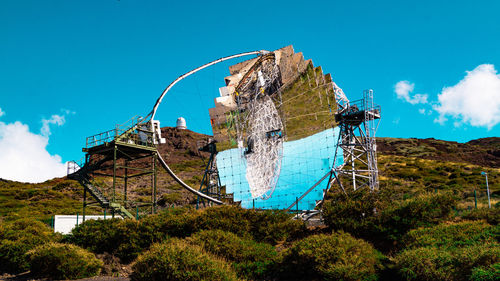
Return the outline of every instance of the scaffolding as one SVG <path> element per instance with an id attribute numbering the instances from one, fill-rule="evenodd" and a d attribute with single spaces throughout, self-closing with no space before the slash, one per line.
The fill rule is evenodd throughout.
<path id="1" fill-rule="evenodd" d="M 86 207 L 97 204 L 106 210 L 110 211 L 112 216 L 118 215 L 122 217 L 137 218 L 140 210 L 155 213 L 157 205 L 156 192 L 158 154 L 155 144 L 155 136 L 151 126 L 141 124 L 142 118 L 135 117 L 122 125 L 117 125 L 114 129 L 86 138 L 86 144 L 82 151 L 86 153 L 84 163 L 79 163 L 72 161 L 68 163 L 68 177 L 77 180 L 84 187 L 83 202 L 83 219 L 85 220 Z M 142 180 L 143 184 L 150 181 L 149 195 L 151 199 L 132 200 L 128 197 L 131 181 L 137 182 Z M 112 178 L 110 186 L 105 182 L 105 178 Z M 89 203 L 88 193 L 96 200 Z M 135 216 L 132 213 L 131 209 L 135 209 Z"/>

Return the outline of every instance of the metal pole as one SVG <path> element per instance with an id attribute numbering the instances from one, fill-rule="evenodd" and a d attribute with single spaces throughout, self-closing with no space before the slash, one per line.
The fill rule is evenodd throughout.
<path id="1" fill-rule="evenodd" d="M 123 197 L 124 205 L 127 206 L 127 201 L 128 177 L 128 161 L 125 161 L 124 181 L 124 192 Z"/>
<path id="2" fill-rule="evenodd" d="M 483 171 L 480 173 L 485 176 L 486 184 L 487 191 L 488 203 L 489 208 L 491 208 L 490 194 L 489 190 L 488 179 L 488 173 Z"/>
<path id="3" fill-rule="evenodd" d="M 79 214 L 80 213 L 77 213 L 76 222 L 76 226 L 78 226 Z"/>
<path id="4" fill-rule="evenodd" d="M 113 183 L 112 202 L 115 203 L 116 201 L 116 196 L 115 198 L 116 192 L 115 187 L 116 189 L 116 170 L 117 162 L 116 164 L 117 156 L 117 147 L 115 144 L 113 152 Z"/>
<path id="5" fill-rule="evenodd" d="M 298 201 L 298 197 L 296 197 L 296 205 L 297 217 L 298 219 L 299 210 Z"/>
<path id="6" fill-rule="evenodd" d="M 85 222 L 86 205 L 86 200 L 87 190 L 84 186 L 84 191 L 83 202 L 84 200 L 83 207 L 83 222 Z"/>
<path id="7" fill-rule="evenodd" d="M 157 213 L 156 212 L 157 206 L 157 178 L 156 157 L 157 159 L 156 153 L 154 153 L 153 158 L 153 214 Z"/>
<path id="8" fill-rule="evenodd" d="M 488 201 L 488 205 L 490 209 L 491 207 L 490 194 L 489 190 L 488 179 L 488 175 L 489 174 L 485 173 L 486 183 L 487 191 Z"/>
<path id="9" fill-rule="evenodd" d="M 475 209 L 477 209 L 477 198 L 476 191 L 474 188 L 474 197 L 475 205 Z"/>

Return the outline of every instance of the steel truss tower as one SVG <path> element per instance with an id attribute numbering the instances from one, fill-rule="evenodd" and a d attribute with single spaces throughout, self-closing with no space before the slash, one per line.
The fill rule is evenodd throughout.
<path id="1" fill-rule="evenodd" d="M 336 154 L 339 148 L 342 149 L 345 164 L 335 169 L 338 183 L 344 191 L 346 187 L 351 186 L 355 190 L 366 186 L 372 190 L 378 190 L 379 186 L 375 136 L 380 120 L 380 106 L 374 104 L 373 97 L 373 90 L 365 90 L 363 94 L 363 99 L 352 102 L 339 103 L 335 117 L 336 121 L 340 128 L 339 143 Z"/>

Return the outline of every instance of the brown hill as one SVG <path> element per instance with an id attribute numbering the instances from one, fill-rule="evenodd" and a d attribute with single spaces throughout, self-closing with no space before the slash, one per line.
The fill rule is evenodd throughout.
<path id="1" fill-rule="evenodd" d="M 496 194 L 500 189 L 500 138 L 487 138 L 461 143 L 430 139 L 414 139 L 381 138 L 377 139 L 381 188 L 392 187 L 401 196 L 421 190 L 450 189 L 464 194 L 464 202 L 470 205 L 473 201 L 471 193 L 473 189 L 477 189 L 480 196 L 484 197 L 484 177 L 480 176 L 480 171 L 488 171 L 491 191 Z M 83 189 L 77 182 L 60 178 L 37 184 L 22 183 L 0 179 L 0 217 L 34 216 L 47 219 L 54 214 L 73 214 L 81 211 Z M 204 152 L 199 152 L 198 149 L 210 136 L 190 131 L 162 127 L 162 135 L 168 141 L 158 147 L 160 153 L 171 167 L 182 179 L 193 187 L 198 189 L 209 154 Z M 160 170 L 158 177 L 158 196 L 161 207 L 196 204 L 196 196 L 181 187 L 164 171 Z M 139 199 L 143 196 L 146 200 L 150 195 L 150 180 L 134 182 L 135 187 L 130 189 L 130 198 Z M 87 210 L 91 213 L 102 213 L 102 209 Z"/>
<path id="2" fill-rule="evenodd" d="M 489 137 L 470 141 L 466 143 L 460 143 L 456 142 L 439 140 L 431 138 L 424 139 L 379 138 L 377 140 L 377 147 L 378 153 L 388 155 L 395 155 L 407 157 L 417 157 L 425 159 L 465 163 L 494 168 L 500 168 L 500 137 Z"/>

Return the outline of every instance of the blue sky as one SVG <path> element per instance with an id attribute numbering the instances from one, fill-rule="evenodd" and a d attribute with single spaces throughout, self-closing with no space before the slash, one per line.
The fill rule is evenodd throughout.
<path id="1" fill-rule="evenodd" d="M 59 163 L 82 157 L 81 149 L 87 136 L 109 129 L 135 115 L 147 115 L 162 90 L 177 76 L 208 61 L 231 54 L 252 50 L 272 50 L 291 44 L 327 72 L 352 100 L 361 98 L 363 89 L 374 88 L 376 101 L 382 106 L 383 118 L 377 136 L 435 138 L 463 142 L 481 137 L 498 136 L 500 132 L 500 90 L 495 71 L 500 68 L 500 1 L 186 1 L 139 1 L 125 0 L 45 1 L 1 0 L 0 5 L 0 130 L 12 129 L 17 120 L 17 131 L 27 134 L 48 153 L 41 156 Z M 173 126 L 178 115 L 186 116 L 189 129 L 210 133 L 207 110 L 228 72 L 226 64 L 204 72 L 175 88 L 160 107 L 158 117 L 164 126 Z M 478 117 L 481 105 L 470 108 L 478 100 L 487 104 L 484 117 Z M 18 157 L 21 162 L 20 152 L 5 161 L 7 166 Z M 11 141 L 17 150 L 23 149 L 22 141 Z M 5 151 L 7 133 L 0 132 Z M 466 102 L 455 102 L 463 96 L 472 98 Z M 399 96 L 394 87 L 401 81 Z M 446 96 L 443 87 L 449 87 Z M 466 71 L 474 71 L 467 77 Z"/>

